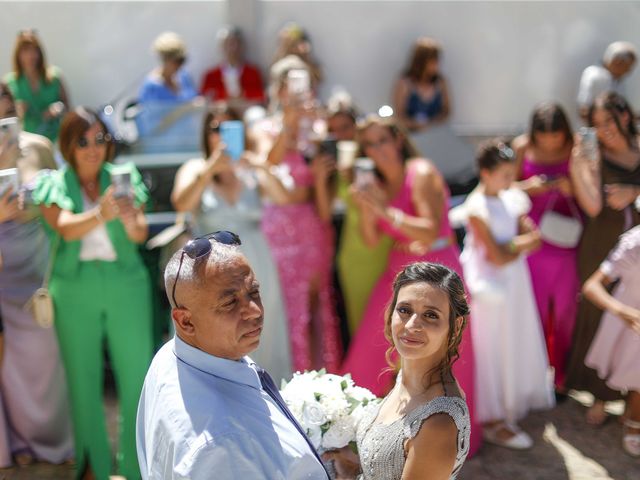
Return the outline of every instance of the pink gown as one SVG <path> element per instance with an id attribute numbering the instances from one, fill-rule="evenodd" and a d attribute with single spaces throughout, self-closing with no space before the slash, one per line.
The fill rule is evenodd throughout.
<path id="1" fill-rule="evenodd" d="M 334 251 L 334 234 L 331 226 L 320 219 L 312 202 L 297 204 L 279 205 L 269 204 L 264 207 L 261 226 L 277 265 L 288 317 L 293 367 L 294 371 L 310 370 L 313 366 L 312 353 L 310 347 L 312 340 L 312 327 L 314 336 L 321 335 L 318 344 L 322 346 L 322 363 L 329 372 L 337 371 L 341 358 L 341 344 L 338 319 L 334 309 L 334 299 L 331 283 L 332 266 Z M 309 187 L 313 185 L 313 174 L 299 153 L 290 153 L 285 156 L 281 168 L 288 169 L 289 179 L 298 187 Z M 316 318 L 312 319 L 310 300 L 311 285 L 317 279 L 319 298 Z"/>
<path id="2" fill-rule="evenodd" d="M 384 312 L 392 296 L 392 287 L 394 278 L 406 265 L 420 261 L 440 263 L 454 270 L 462 277 L 462 268 L 459 261 L 460 252 L 448 220 L 449 195 L 447 190 L 445 205 L 443 209 L 440 233 L 431 250 L 422 255 L 416 255 L 394 247 L 390 252 L 387 268 L 378 281 L 371 295 L 361 323 L 351 343 L 342 367 L 342 374 L 350 373 L 356 384 L 369 389 L 378 396 L 384 396 L 393 384 L 393 377 L 385 358 L 385 353 L 390 346 L 384 335 Z M 470 455 L 480 447 L 481 431 L 474 418 L 474 356 L 469 326 L 466 327 L 460 347 L 460 357 L 453 367 L 453 372 L 465 394 L 471 417 L 472 429 Z M 403 186 L 390 205 L 401 210 L 408 215 L 417 216 L 412 200 L 412 187 L 415 176 L 415 163 L 409 163 Z M 400 243 L 406 243 L 409 239 L 386 221 L 380 221 L 379 228 Z"/>
<path id="3" fill-rule="evenodd" d="M 527 257 L 535 296 L 545 337 L 550 365 L 555 369 L 555 386 L 563 386 L 577 312 L 577 301 L 580 287 L 577 266 L 577 248 L 562 248 L 543 242 L 542 248 Z M 578 208 L 573 200 L 556 191 L 550 191 L 530 197 L 532 205 L 529 215 L 538 226 L 546 210 L 552 210 L 566 216 L 571 216 Z M 537 165 L 525 156 L 523 163 L 522 180 L 538 175 L 545 175 L 549 177 L 569 175 L 569 159 L 557 165 Z M 574 202 L 573 209 L 568 202 Z M 553 278 L 554 282 L 549 282 L 549 278 Z"/>

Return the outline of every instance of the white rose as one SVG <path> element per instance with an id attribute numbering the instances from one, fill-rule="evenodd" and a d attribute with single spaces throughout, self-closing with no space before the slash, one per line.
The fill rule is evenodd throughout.
<path id="1" fill-rule="evenodd" d="M 312 426 L 320 426 L 327 422 L 327 416 L 324 407 L 320 403 L 316 402 L 307 402 L 304 406 L 302 414 L 302 420 L 304 424 L 310 428 Z"/>
<path id="2" fill-rule="evenodd" d="M 322 438 L 322 447 L 327 450 L 342 448 L 355 439 L 355 425 L 353 419 L 348 416 L 342 418 L 338 421 L 334 422 L 325 433 Z"/>

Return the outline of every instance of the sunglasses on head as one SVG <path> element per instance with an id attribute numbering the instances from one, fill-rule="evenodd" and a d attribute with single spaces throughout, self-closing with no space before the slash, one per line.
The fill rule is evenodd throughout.
<path id="1" fill-rule="evenodd" d="M 212 249 L 211 240 L 227 245 L 241 245 L 240 237 L 235 233 L 228 231 L 217 231 L 194 239 L 186 243 L 182 249 L 179 265 L 176 275 L 172 290 L 172 296 L 173 304 L 176 308 L 180 307 L 175 298 L 176 287 L 178 282 L 181 268 L 185 254 L 193 260 L 204 257 L 210 253 Z"/>
<path id="2" fill-rule="evenodd" d="M 101 146 L 106 144 L 111 141 L 111 137 L 109 134 L 97 133 L 94 139 L 94 145 Z M 77 143 L 77 147 L 82 149 L 88 147 L 90 143 L 88 138 L 84 136 L 78 139 Z"/>
<path id="3" fill-rule="evenodd" d="M 505 160 L 509 160 L 509 161 L 514 159 L 514 152 L 510 147 L 503 143 L 497 144 L 498 154 L 501 158 Z"/>

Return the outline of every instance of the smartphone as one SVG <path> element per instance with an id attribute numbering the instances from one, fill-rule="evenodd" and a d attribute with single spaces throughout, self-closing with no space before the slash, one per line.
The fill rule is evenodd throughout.
<path id="1" fill-rule="evenodd" d="M 9 168 L 0 170 L 0 196 L 4 195 L 7 189 L 11 186 L 13 190 L 12 196 L 17 195 L 19 188 L 19 176 L 17 168 Z"/>
<path id="2" fill-rule="evenodd" d="M 375 182 L 375 163 L 371 159 L 364 157 L 355 160 L 354 165 L 354 183 L 357 188 L 364 189 Z"/>
<path id="3" fill-rule="evenodd" d="M 111 179 L 112 184 L 114 187 L 114 198 L 122 198 L 124 197 L 133 198 L 133 190 L 131 182 L 131 172 L 112 172 Z"/>
<path id="4" fill-rule="evenodd" d="M 242 121 L 225 121 L 220 124 L 220 130 L 221 140 L 225 145 L 225 153 L 234 161 L 238 161 L 241 157 L 245 149 L 245 142 L 244 125 Z"/>
<path id="5" fill-rule="evenodd" d="M 9 118 L 0 119 L 0 141 L 2 141 L 7 137 L 9 137 L 9 144 L 17 144 L 19 140 L 20 129 L 21 131 L 19 120 L 17 117 L 7 117 Z"/>
<path id="6" fill-rule="evenodd" d="M 310 91 L 311 87 L 309 72 L 303 69 L 292 69 L 287 74 L 287 90 L 290 96 L 293 98 L 301 99 Z"/>
<path id="7" fill-rule="evenodd" d="M 337 143 L 335 139 L 328 138 L 320 142 L 318 149 L 318 154 L 326 154 L 331 156 L 335 159 L 337 159 L 338 152 Z"/>
<path id="8" fill-rule="evenodd" d="M 586 157 L 593 161 L 597 160 L 598 156 L 598 143 L 596 129 L 588 127 L 582 127 L 577 131 L 581 141 L 581 145 Z"/>

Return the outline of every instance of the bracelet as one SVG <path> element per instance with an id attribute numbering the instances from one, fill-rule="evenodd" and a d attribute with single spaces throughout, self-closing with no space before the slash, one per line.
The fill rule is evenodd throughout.
<path id="1" fill-rule="evenodd" d="M 97 207 L 94 214 L 95 218 L 97 219 L 99 223 L 104 223 L 104 218 L 101 213 L 100 211 L 100 207 Z"/>
<path id="2" fill-rule="evenodd" d="M 392 225 L 398 229 L 401 225 L 404 219 L 404 212 L 398 209 L 392 209 L 391 212 L 392 221 Z"/>
<path id="3" fill-rule="evenodd" d="M 515 242 L 512 240 L 510 240 L 507 245 L 507 248 L 510 253 L 514 254 L 518 253 L 517 250 L 517 248 Z"/>

